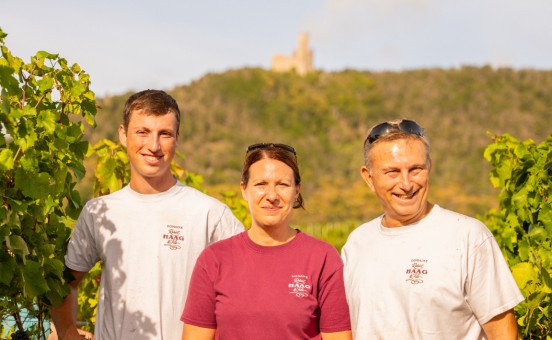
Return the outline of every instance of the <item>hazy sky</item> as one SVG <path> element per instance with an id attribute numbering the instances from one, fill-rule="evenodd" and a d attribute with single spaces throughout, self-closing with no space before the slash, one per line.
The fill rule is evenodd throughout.
<path id="1" fill-rule="evenodd" d="M 552 70 L 552 0 L 241 0 L 226 1 L 202 0 L 133 0 L 51 0 L 0 0 L 0 26 L 8 35 L 6 43 L 13 53 L 26 61 L 38 50 L 58 53 L 72 63 L 77 63 L 91 75 L 93 89 L 98 96 L 148 88 L 169 89 L 176 85 L 186 84 L 208 73 L 249 66 L 269 67 L 274 53 L 291 54 L 296 47 L 298 34 L 303 31 L 310 34 L 310 45 L 314 52 L 314 66 L 327 72 L 351 68 L 374 71 L 437 67 L 450 68 L 465 65 L 485 65 Z"/>

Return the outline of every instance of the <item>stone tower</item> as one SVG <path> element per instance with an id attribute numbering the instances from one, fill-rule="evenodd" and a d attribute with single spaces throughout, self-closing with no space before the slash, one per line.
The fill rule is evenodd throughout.
<path id="1" fill-rule="evenodd" d="M 300 75 L 304 75 L 313 70 L 312 62 L 313 58 L 313 52 L 309 49 L 308 42 L 309 37 L 307 33 L 301 33 L 298 38 L 298 48 L 289 56 L 278 54 L 274 55 L 272 59 L 272 70 L 278 72 L 284 72 L 294 70 Z"/>

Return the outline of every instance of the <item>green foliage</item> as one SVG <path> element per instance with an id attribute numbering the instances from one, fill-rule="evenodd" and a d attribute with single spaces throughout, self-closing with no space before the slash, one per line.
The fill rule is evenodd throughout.
<path id="1" fill-rule="evenodd" d="M 252 223 L 247 201 L 239 197 L 238 193 L 229 191 L 230 192 L 225 192 L 221 193 L 222 200 L 232 211 L 235 217 L 240 220 L 246 229 L 250 228 Z"/>
<path id="2" fill-rule="evenodd" d="M 17 329 L 23 330 L 22 309 L 39 322 L 27 330 L 34 339 L 46 338 L 43 323 L 48 314 L 46 306 L 60 303 L 68 291 L 63 279 L 64 263 L 63 258 L 72 226 L 82 207 L 79 194 L 75 189 L 76 182 L 82 179 L 85 173 L 83 160 L 90 144 L 83 139 L 84 124 L 95 125 L 94 117 L 96 110 L 94 93 L 89 89 L 90 77 L 77 64 L 69 65 L 67 61 L 56 54 L 39 51 L 27 63 L 12 54 L 4 43 L 5 34 L 0 28 L 0 89 L 0 300 L 0 315 L 2 320 L 10 315 L 15 320 Z"/>
<path id="3" fill-rule="evenodd" d="M 297 227 L 302 231 L 311 236 L 318 238 L 327 242 L 334 246 L 339 253 L 346 242 L 349 235 L 352 231 L 360 225 L 357 221 L 346 221 L 341 223 L 323 224 L 314 224 L 303 226 Z"/>
<path id="4" fill-rule="evenodd" d="M 552 171 L 552 134 L 538 146 L 532 139 L 521 142 L 507 134 L 494 137 L 494 143 L 488 146 L 485 152 L 485 158 L 494 166 L 490 176 L 492 184 L 500 189 L 499 199 L 500 209 L 488 211 L 485 217 L 487 224 L 496 236 L 498 242 L 503 249 L 516 281 L 526 299 L 515 310 L 523 339 L 551 339 L 552 329 Z"/>

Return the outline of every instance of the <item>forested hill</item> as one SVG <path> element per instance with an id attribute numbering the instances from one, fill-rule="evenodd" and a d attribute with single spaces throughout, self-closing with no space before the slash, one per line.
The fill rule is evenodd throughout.
<path id="1" fill-rule="evenodd" d="M 483 156 L 484 148 L 493 141 L 487 133 L 496 134 L 508 133 L 521 140 L 532 139 L 541 143 L 552 130 L 552 71 L 497 69 L 489 67 L 463 67 L 458 69 L 428 69 L 397 72 L 369 72 L 350 70 L 332 73 L 318 72 L 302 77 L 292 73 L 277 73 L 257 68 L 246 68 L 208 75 L 191 83 L 168 91 L 177 99 L 183 113 L 179 150 L 187 157 L 182 163 L 186 168 L 203 176 L 206 188 L 212 195 L 227 188 L 238 192 L 241 166 L 246 146 L 253 143 L 270 141 L 290 144 L 297 148 L 303 176 L 303 187 L 308 211 L 300 214 L 301 222 L 327 222 L 371 218 L 380 211 L 375 199 L 360 178 L 359 169 L 362 163 L 362 144 L 368 129 L 376 123 L 395 118 L 411 118 L 424 126 L 431 141 L 434 166 L 432 174 L 432 199 L 443 206 L 471 214 L 485 211 L 497 202 L 496 193 L 491 187 L 488 177 L 490 168 Z M 123 104 L 128 95 L 99 99 L 101 108 L 97 116 L 98 128 L 88 134 L 92 142 L 105 138 L 115 138 Z"/>

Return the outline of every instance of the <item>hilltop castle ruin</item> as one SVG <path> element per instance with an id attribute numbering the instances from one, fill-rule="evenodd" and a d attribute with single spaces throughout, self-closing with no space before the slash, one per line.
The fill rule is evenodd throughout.
<path id="1" fill-rule="evenodd" d="M 313 70 L 312 62 L 313 58 L 313 52 L 309 49 L 308 42 L 309 37 L 307 33 L 301 33 L 298 38 L 298 46 L 291 56 L 277 54 L 273 56 L 271 70 L 278 72 L 284 72 L 294 70 L 300 75 L 304 75 Z"/>

